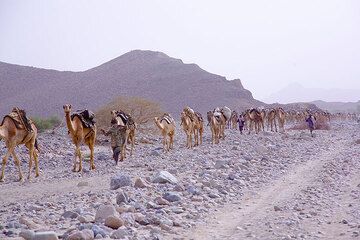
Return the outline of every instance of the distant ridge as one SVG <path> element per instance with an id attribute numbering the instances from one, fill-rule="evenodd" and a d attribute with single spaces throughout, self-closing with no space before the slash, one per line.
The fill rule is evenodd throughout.
<path id="1" fill-rule="evenodd" d="M 0 82 L 1 86 L 0 93 L 0 111 L 1 115 L 8 113 L 13 106 L 19 106 L 28 110 L 29 114 L 33 116 L 41 116 L 62 115 L 62 105 L 66 103 L 72 103 L 75 109 L 88 108 L 93 110 L 107 103 L 116 97 L 122 95 L 143 97 L 160 103 L 165 111 L 178 115 L 180 111 L 186 104 L 203 113 L 217 106 L 227 105 L 232 108 L 241 109 L 263 105 L 263 103 L 254 99 L 250 91 L 246 90 L 239 79 L 229 81 L 224 77 L 207 72 L 195 64 L 185 64 L 179 59 L 172 58 L 161 52 L 134 50 L 98 66 L 82 72 L 60 71 L 36 68 L 0 62 Z"/>

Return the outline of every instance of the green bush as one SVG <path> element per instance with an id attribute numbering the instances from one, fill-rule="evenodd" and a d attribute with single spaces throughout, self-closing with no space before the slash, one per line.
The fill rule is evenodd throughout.
<path id="1" fill-rule="evenodd" d="M 58 117 L 54 116 L 53 117 L 45 118 L 33 117 L 32 120 L 37 128 L 39 132 L 43 132 L 43 131 L 57 127 L 59 124 L 60 126 L 61 121 Z"/>

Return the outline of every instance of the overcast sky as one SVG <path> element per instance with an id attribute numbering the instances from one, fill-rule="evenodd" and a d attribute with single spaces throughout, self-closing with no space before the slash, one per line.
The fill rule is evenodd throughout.
<path id="1" fill-rule="evenodd" d="M 80 71 L 94 67 L 134 49 L 139 49 L 161 51 L 172 57 L 179 58 L 186 63 L 195 63 L 205 70 L 224 76 L 229 79 L 240 78 L 246 88 L 252 91 L 256 98 L 262 99 L 294 82 L 301 83 L 304 87 L 355 89 L 360 89 L 360 1 L 303 0 L 299 1 L 267 1 L 239 1 L 198 1 L 161 0 L 97 1 L 84 0 L 54 1 L 50 0 L 34 1 L 0 0 L 0 61 L 51 69 Z"/>

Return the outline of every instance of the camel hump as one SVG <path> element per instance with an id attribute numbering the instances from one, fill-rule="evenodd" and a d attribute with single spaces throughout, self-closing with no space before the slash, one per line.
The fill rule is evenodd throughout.
<path id="1" fill-rule="evenodd" d="M 83 110 L 79 110 L 75 112 L 71 115 L 71 120 L 73 120 L 75 116 L 79 117 L 82 122 L 84 127 L 87 128 L 93 128 L 96 122 L 95 119 L 95 114 L 87 109 Z"/>
<path id="2" fill-rule="evenodd" d="M 28 132 L 32 132 L 33 130 L 32 126 L 32 122 L 26 115 L 26 114 L 25 110 L 21 109 L 17 108 L 19 107 L 14 107 L 12 111 L 9 114 L 4 117 L 3 122 L 5 118 L 8 117 L 13 120 L 14 124 L 15 124 L 16 128 L 20 129 L 24 129 L 28 131 Z M 3 124 L 2 122 L 1 126 Z"/>

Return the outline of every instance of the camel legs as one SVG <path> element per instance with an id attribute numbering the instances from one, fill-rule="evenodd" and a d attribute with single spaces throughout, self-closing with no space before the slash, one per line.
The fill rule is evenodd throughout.
<path id="1" fill-rule="evenodd" d="M 12 150 L 12 155 L 15 161 L 15 165 L 18 167 L 19 175 L 19 181 L 22 181 L 23 177 L 21 169 L 21 163 L 16 154 L 15 153 L 15 149 Z M 29 166 L 32 162 L 32 158 L 30 158 L 30 161 Z"/>
<path id="2" fill-rule="evenodd" d="M 82 171 L 82 155 L 81 153 L 80 146 L 76 146 L 75 153 L 74 161 L 73 172 L 78 172 Z M 77 158 L 79 158 L 79 168 L 77 171 Z"/>
<path id="3" fill-rule="evenodd" d="M 34 158 L 35 165 L 37 165 L 36 163 L 34 152 L 35 152 L 34 145 L 30 143 L 26 143 L 28 144 L 25 144 L 29 151 L 29 167 L 28 178 L 30 181 L 31 175 L 32 166 L 33 158 Z"/>
<path id="4" fill-rule="evenodd" d="M 6 164 L 8 159 L 11 154 L 10 150 L 8 148 L 8 150 L 3 159 L 2 164 L 2 170 L 0 178 L 1 183 L 2 182 L 4 182 L 4 173 Z"/>
<path id="5" fill-rule="evenodd" d="M 203 133 L 203 129 L 201 129 L 203 128 L 199 129 L 199 133 L 200 143 L 202 146 L 202 139 Z"/>

